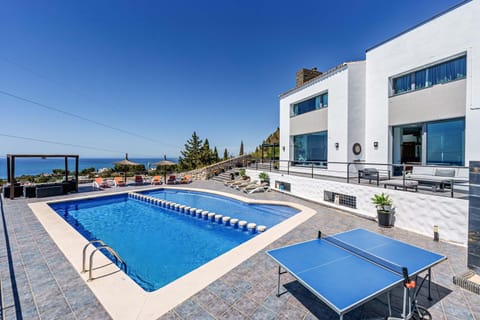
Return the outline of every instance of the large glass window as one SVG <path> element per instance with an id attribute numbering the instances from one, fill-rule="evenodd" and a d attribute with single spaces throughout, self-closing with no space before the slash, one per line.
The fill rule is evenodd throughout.
<path id="1" fill-rule="evenodd" d="M 310 99 L 292 105 L 292 109 L 291 116 L 295 116 L 298 115 L 315 110 L 327 107 L 328 105 L 328 93 L 325 93 Z"/>
<path id="2" fill-rule="evenodd" d="M 324 131 L 301 135 L 297 135 L 293 137 L 294 149 L 294 160 L 299 162 L 306 161 L 327 161 L 327 131 Z"/>
<path id="3" fill-rule="evenodd" d="M 446 164 L 462 166 L 464 165 L 464 148 L 465 126 L 465 119 L 457 119 L 453 120 L 443 121 L 427 123 L 427 164 Z"/>
<path id="4" fill-rule="evenodd" d="M 413 90 L 416 90 L 451 81 L 464 78 L 466 77 L 466 55 L 458 58 L 426 68 L 392 79 L 392 88 L 393 94 L 397 94 Z"/>

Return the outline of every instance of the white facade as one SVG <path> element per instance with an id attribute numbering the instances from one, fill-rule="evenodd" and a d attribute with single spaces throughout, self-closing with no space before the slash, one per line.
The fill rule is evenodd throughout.
<path id="1" fill-rule="evenodd" d="M 367 162 L 391 163 L 393 159 L 393 146 L 391 126 L 399 123 L 403 108 L 410 119 L 404 119 L 403 124 L 414 123 L 415 117 L 417 122 L 465 117 L 465 165 L 470 160 L 480 159 L 480 148 L 478 144 L 480 121 L 480 39 L 478 32 L 480 28 L 480 2 L 476 0 L 464 4 L 366 52 L 366 114 L 365 125 L 366 141 L 365 148 Z M 467 74 L 465 79 L 430 87 L 419 91 L 414 91 L 395 98 L 391 97 L 391 78 L 402 73 L 413 71 L 466 53 Z M 394 111 L 390 106 L 398 102 L 394 100 L 404 99 Z M 378 148 L 373 148 L 373 141 L 378 141 Z M 414 104 L 419 104 L 417 108 L 409 109 Z M 451 98 L 448 104 L 442 103 Z M 423 104 L 415 103 L 424 100 Z"/>
<path id="2" fill-rule="evenodd" d="M 328 163 L 328 174 L 345 175 L 346 166 L 332 163 L 360 160 L 370 163 L 400 163 L 400 149 L 398 135 L 394 137 L 394 128 L 415 124 L 424 125 L 421 141 L 418 145 L 421 161 L 404 161 L 426 163 L 427 124 L 440 120 L 459 119 L 465 123 L 463 165 L 468 165 L 468 161 L 480 159 L 480 148 L 477 141 L 480 134 L 480 39 L 478 32 L 480 28 L 480 0 L 465 3 L 442 14 L 367 51 L 365 61 L 346 63 L 310 81 L 298 88 L 292 90 L 280 96 L 280 160 L 295 160 L 292 140 L 295 135 L 324 131 L 328 131 Z M 392 94 L 393 79 L 452 60 L 458 57 L 466 57 L 466 77 L 460 77 L 456 80 L 398 94 Z M 291 117 L 291 109 L 293 105 L 322 93 L 328 92 L 328 107 Z M 354 154 L 352 148 L 354 143 L 359 143 L 363 149 L 359 155 Z M 285 167 L 287 162 L 281 162 L 281 166 Z M 292 170 L 302 170 L 297 167 Z"/>
<path id="3" fill-rule="evenodd" d="M 293 137 L 297 135 L 319 132 L 328 131 L 328 156 L 327 161 L 331 163 L 338 162 L 349 162 L 362 157 L 362 153 L 357 156 L 353 155 L 351 151 L 353 143 L 359 143 L 363 145 L 363 141 L 365 134 L 364 128 L 365 96 L 365 61 L 359 61 L 344 64 L 318 77 L 299 88 L 290 91 L 282 95 L 280 99 L 280 160 L 294 160 Z M 328 93 L 328 107 L 293 116 L 291 114 L 293 105 L 324 93 Z M 341 171 L 342 175 L 347 167 L 343 164 L 339 165 L 331 164 L 328 169 L 333 174 Z M 286 162 L 281 162 L 282 169 L 286 166 Z"/>

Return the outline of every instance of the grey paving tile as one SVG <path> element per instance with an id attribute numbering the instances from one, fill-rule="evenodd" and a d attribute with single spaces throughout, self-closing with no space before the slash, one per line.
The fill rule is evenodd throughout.
<path id="1" fill-rule="evenodd" d="M 260 306 L 253 314 L 251 317 L 251 319 L 256 320 L 271 320 L 276 319 L 277 315 L 273 312 L 270 310 L 269 310 L 262 306 Z"/>
<path id="2" fill-rule="evenodd" d="M 223 314 L 222 314 L 220 318 L 222 319 L 229 320 L 236 320 L 249 319 L 249 318 L 238 310 L 232 307 L 231 307 Z"/>
<path id="3" fill-rule="evenodd" d="M 0 236 L 0 275 L 4 289 L 4 301 L 14 302 L 14 294 L 9 277 L 9 263 L 14 266 L 17 283 L 17 294 L 20 298 L 25 319 L 37 317 L 36 304 L 42 315 L 53 315 L 58 318 L 95 319 L 109 319 L 110 317 L 59 250 L 27 206 L 28 201 L 36 203 L 37 199 L 21 199 L 4 203 L 12 260 L 8 260 L 5 239 Z M 168 313 L 161 319 L 303 319 L 338 319 L 337 315 L 289 275 L 282 276 L 283 289 L 289 290 L 279 298 L 275 297 L 276 283 L 276 263 L 261 251 L 209 286 Z M 448 261 L 434 268 L 433 302 L 427 301 L 425 291 L 419 297 L 419 301 L 428 307 L 435 319 L 480 319 L 480 296 L 468 293 L 452 284 L 452 275 L 466 271 L 466 249 L 442 242 L 433 242 L 431 238 L 422 236 L 399 229 L 381 229 L 374 222 L 345 214 L 315 204 L 274 192 L 246 196 L 252 199 L 264 199 L 289 201 L 306 205 L 317 211 L 317 215 L 271 244 L 267 248 L 274 248 L 313 238 L 319 228 L 327 235 L 358 227 L 369 229 L 450 256 Z M 345 320 L 356 319 L 370 319 L 381 316 L 385 306 L 385 299 L 377 299 L 346 315 Z M 224 192 L 239 193 L 212 182 L 195 182 L 196 187 L 218 189 Z M 402 292 L 397 290 L 393 295 L 392 302 L 401 306 Z M 6 315 L 15 318 L 15 305 L 5 310 Z M 0 222 L 0 234 L 4 228 Z"/>

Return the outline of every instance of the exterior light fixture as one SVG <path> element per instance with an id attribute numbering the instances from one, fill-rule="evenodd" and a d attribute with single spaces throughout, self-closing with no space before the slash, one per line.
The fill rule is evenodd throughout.
<path id="1" fill-rule="evenodd" d="M 282 150 L 285 151 L 285 146 L 282 146 Z"/>
<path id="2" fill-rule="evenodd" d="M 335 144 L 335 147 L 338 151 L 339 147 L 339 143 L 337 141 Z"/>
<path id="3" fill-rule="evenodd" d="M 373 144 L 374 148 L 378 148 L 378 143 L 379 145 L 378 141 L 374 141 Z"/>

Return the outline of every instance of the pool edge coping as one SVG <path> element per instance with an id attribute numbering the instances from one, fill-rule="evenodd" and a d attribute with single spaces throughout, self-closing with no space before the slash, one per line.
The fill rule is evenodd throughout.
<path id="1" fill-rule="evenodd" d="M 88 241 L 54 211 L 48 204 L 66 201 L 88 199 L 129 193 L 127 191 L 93 195 L 31 203 L 28 205 L 54 242 L 107 311 L 115 319 L 156 319 L 197 293 L 263 249 L 270 244 L 312 217 L 317 211 L 305 206 L 291 202 L 251 199 L 241 196 L 214 190 L 186 187 L 163 187 L 138 189 L 134 192 L 151 191 L 157 189 L 175 189 L 210 193 L 234 199 L 246 203 L 284 205 L 295 208 L 300 212 L 276 225 L 270 228 L 265 232 L 232 249 L 159 289 L 152 292 L 145 291 L 102 254 L 95 255 L 95 265 L 109 265 L 102 273 L 106 271 L 109 275 L 90 282 L 86 273 L 81 273 L 81 250 Z M 95 271 L 94 275 L 98 275 L 101 271 Z"/>

